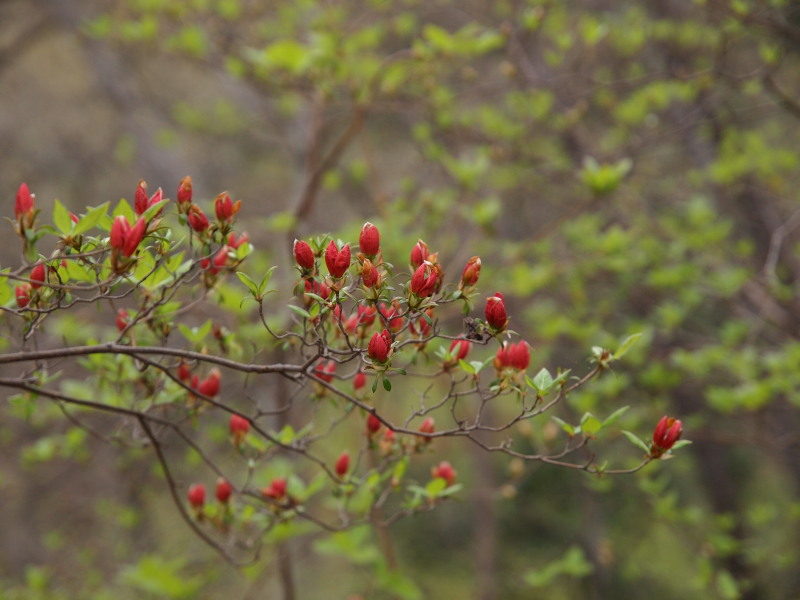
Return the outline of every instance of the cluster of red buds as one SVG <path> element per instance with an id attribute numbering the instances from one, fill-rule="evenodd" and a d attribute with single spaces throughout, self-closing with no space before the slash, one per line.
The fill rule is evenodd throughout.
<path id="1" fill-rule="evenodd" d="M 193 483 L 188 490 L 187 497 L 190 507 L 195 518 L 200 521 L 204 520 L 205 515 L 206 488 L 204 484 L 200 483 Z M 225 479 L 221 477 L 217 480 L 215 487 L 215 498 L 224 508 L 226 512 L 229 507 L 229 502 L 233 492 L 233 486 Z"/>

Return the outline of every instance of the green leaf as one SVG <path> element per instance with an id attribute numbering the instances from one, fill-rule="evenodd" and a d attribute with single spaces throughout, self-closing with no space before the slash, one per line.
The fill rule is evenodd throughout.
<path id="1" fill-rule="evenodd" d="M 105 217 L 109 206 L 108 201 L 100 206 L 89 209 L 86 215 L 80 218 L 78 222 L 74 225 L 74 229 L 72 231 L 72 235 L 78 235 L 84 233 L 97 225 L 99 221 Z"/>
<path id="2" fill-rule="evenodd" d="M 391 391 L 392 387 L 391 381 L 386 377 L 383 377 L 383 385 L 384 389 L 388 392 Z"/>
<path id="3" fill-rule="evenodd" d="M 648 454 L 650 453 L 650 449 L 646 443 L 633 433 L 629 431 L 623 430 L 622 432 L 630 442 L 638 447 Z"/>
<path id="4" fill-rule="evenodd" d="M 625 339 L 617 350 L 612 355 L 614 360 L 618 360 L 627 353 L 630 349 L 638 340 L 642 335 L 641 333 L 637 333 L 632 335 Z"/>
<path id="5" fill-rule="evenodd" d="M 258 287 L 254 281 L 246 274 L 240 271 L 236 271 L 237 277 L 247 286 L 253 297 L 258 297 Z"/>
<path id="6" fill-rule="evenodd" d="M 551 416 L 551 419 L 560 425 L 561 427 L 568 435 L 573 436 L 575 433 L 575 428 L 571 425 L 563 420 L 555 416 Z"/>
<path id="7" fill-rule="evenodd" d="M 272 266 L 266 272 L 258 286 L 258 291 L 261 296 L 263 293 L 270 280 L 272 274 L 278 266 Z"/>
<path id="8" fill-rule="evenodd" d="M 65 235 L 70 233 L 73 223 L 69 214 L 69 212 L 66 208 L 57 198 L 54 202 L 54 206 L 52 218 L 55 225 L 60 232 Z"/>
<path id="9" fill-rule="evenodd" d="M 304 309 L 300 307 L 293 305 L 287 305 L 289 309 L 304 318 L 309 319 L 311 318 L 311 315 Z"/>
<path id="10" fill-rule="evenodd" d="M 598 419 L 589 413 L 587 413 L 581 421 L 581 429 L 584 434 L 591 437 L 595 436 L 598 431 L 603 427 L 603 423 Z"/>
<path id="11" fill-rule="evenodd" d="M 156 204 L 149 206 L 141 216 L 149 223 L 157 214 L 164 206 L 169 200 L 167 199 L 163 199 Z"/>
<path id="12" fill-rule="evenodd" d="M 610 425 L 617 421 L 629 408 L 629 406 L 623 406 L 615 411 L 608 417 L 603 421 L 603 427 Z"/>
<path id="13" fill-rule="evenodd" d="M 464 371 L 468 373 L 473 375 L 478 374 L 474 366 L 475 363 L 468 363 L 460 358 L 458 363 L 460 368 Z M 482 363 L 478 362 L 477 364 L 479 365 Z"/>
<path id="14" fill-rule="evenodd" d="M 692 441 L 688 440 L 679 440 L 672 446 L 671 450 L 673 451 L 682 447 L 693 444 L 692 443 Z"/>
<path id="15" fill-rule="evenodd" d="M 532 380 L 533 387 L 538 391 L 543 394 L 547 393 L 553 385 L 554 381 L 552 376 L 546 368 L 542 368 Z"/>

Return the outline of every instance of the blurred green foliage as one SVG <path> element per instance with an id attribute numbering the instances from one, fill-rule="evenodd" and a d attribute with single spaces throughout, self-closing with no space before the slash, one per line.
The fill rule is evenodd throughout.
<path id="1" fill-rule="evenodd" d="M 106 4 L 82 26 L 84 35 L 103 44 L 150 57 L 166 72 L 172 64 L 224 74 L 225 85 L 193 94 L 173 89 L 166 94 L 177 146 L 194 136 L 208 136 L 207 161 L 216 162 L 216 144 L 243 145 L 250 162 L 236 167 L 254 202 L 270 196 L 259 216 L 260 244 L 280 257 L 288 236 L 335 229 L 352 234 L 366 217 L 382 227 L 386 254 L 404 259 L 419 234 L 446 258 L 453 273 L 473 254 L 483 257 L 482 289 L 505 293 L 514 329 L 535 346 L 534 362 L 544 368 L 583 368 L 577 360 L 592 345 L 610 347 L 636 331 L 644 335 L 612 374 L 572 398 L 559 418 L 575 425 L 584 413 L 607 416 L 609 406 L 630 405 L 619 423 L 645 437 L 661 414 L 679 415 L 694 445 L 676 459 L 629 478 L 593 480 L 538 465 L 503 481 L 471 472 L 469 456 L 454 457 L 466 487 L 492 489 L 491 514 L 457 502 L 393 528 L 403 575 L 389 571 L 365 528 L 314 542 L 315 560 L 306 546 L 296 550 L 299 588 L 307 598 L 355 592 L 369 598 L 403 597 L 529 598 L 541 587 L 552 598 L 788 598 L 800 595 L 798 520 L 800 393 L 797 290 L 800 274 L 796 228 L 798 212 L 798 9 L 794 2 L 743 0 L 623 3 L 504 0 L 488 3 L 361 0 L 254 3 L 241 0 L 144 0 Z M 248 588 L 235 573 L 184 575 L 184 559 L 137 558 L 125 551 L 119 576 L 50 588 L 48 572 L 32 566 L 27 575 L 2 572 L 10 598 L 105 597 L 106 587 L 158 597 L 209 598 L 233 585 Z M 84 456 L 71 432 L 61 431 L 33 442 L 20 454 L 27 461 Z M 473 567 L 472 533 L 481 518 L 492 522 L 497 540 L 493 566 Z M 249 313 L 235 315 L 241 293 L 229 293 L 230 321 L 245 345 L 262 341 Z M 291 200 L 318 168 L 325 179 L 310 210 L 299 211 Z M 310 165 L 262 146 L 265 122 Z M 562 432 L 554 422 L 534 424 L 522 434 L 548 444 Z M 130 138 L 119 138 L 115 155 L 128 174 L 137 149 Z M 265 100 L 259 116 L 248 96 L 226 93 L 224 87 L 247 89 Z M 66 322 L 62 335 L 77 335 L 78 324 Z M 339 137 L 350 126 L 359 131 L 356 138 Z M 189 340 L 203 328 L 182 331 Z M 490 592 L 474 583 L 488 578 Z M 498 473 L 506 463 L 492 460 Z"/>

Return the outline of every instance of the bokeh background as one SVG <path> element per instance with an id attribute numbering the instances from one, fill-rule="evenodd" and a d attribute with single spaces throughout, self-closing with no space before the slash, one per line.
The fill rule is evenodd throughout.
<path id="1" fill-rule="evenodd" d="M 8 216 L 19 182 L 28 182 L 45 214 L 56 198 L 72 209 L 132 196 L 139 178 L 172 196 L 186 173 L 206 203 L 224 189 L 245 203 L 241 216 L 264 265 L 280 264 L 284 286 L 291 289 L 290 240 L 328 231 L 353 240 L 365 219 L 380 226 L 385 250 L 402 263 L 418 236 L 432 244 L 451 275 L 473 254 L 483 257 L 482 290 L 503 290 L 515 330 L 534 345 L 534 365 L 584 369 L 591 345 L 612 347 L 629 334 L 643 335 L 616 371 L 571 397 L 566 417 L 630 406 L 620 425 L 646 437 L 663 413 L 681 417 L 691 446 L 633 476 L 601 478 L 544 465 L 521 465 L 453 445 L 450 457 L 466 487 L 457 500 L 391 529 L 399 573 L 394 591 L 376 585 L 375 542 L 366 530 L 334 543 L 309 535 L 290 542 L 298 598 L 517 598 L 780 599 L 800 597 L 800 501 L 800 378 L 799 247 L 800 3 L 790 0 L 605 1 L 339 0 L 4 0 L 0 5 L 0 187 Z M 0 421 L 0 598 L 283 598 L 273 551 L 242 572 L 223 563 L 180 522 L 147 451 L 97 444 L 56 419 L 24 419 L 3 405 Z M 610 432 L 602 441 L 610 459 L 639 458 L 624 438 Z M 519 432 L 541 440 L 563 434 L 553 421 Z M 16 244 L 3 244 L 0 264 L 18 265 Z"/>

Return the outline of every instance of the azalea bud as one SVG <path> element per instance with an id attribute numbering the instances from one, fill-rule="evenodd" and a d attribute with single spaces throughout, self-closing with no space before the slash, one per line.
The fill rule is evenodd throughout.
<path id="1" fill-rule="evenodd" d="M 177 373 L 178 379 L 182 382 L 186 383 L 190 379 L 191 375 L 191 370 L 189 364 L 184 361 L 182 361 L 179 365 L 177 369 Z"/>
<path id="2" fill-rule="evenodd" d="M 226 480 L 220 476 L 217 481 L 216 485 L 215 494 L 216 498 L 219 502 L 223 504 L 227 504 L 232 494 L 233 488 L 231 484 Z"/>
<path id="3" fill-rule="evenodd" d="M 433 314 L 433 309 L 431 307 L 425 311 L 428 319 L 421 316 L 409 324 L 409 329 L 412 334 L 422 338 L 430 335 L 432 328 L 429 320 L 432 320 Z"/>
<path id="4" fill-rule="evenodd" d="M 353 385 L 354 391 L 358 392 L 363 389 L 366 384 L 366 373 L 359 371 L 355 376 L 353 380 Z"/>
<path id="5" fill-rule="evenodd" d="M 243 437 L 250 431 L 250 422 L 245 418 L 237 414 L 231 414 L 229 425 L 229 429 L 232 435 L 236 437 Z"/>
<path id="6" fill-rule="evenodd" d="M 505 329 L 508 321 L 503 297 L 498 291 L 495 295 L 487 299 L 487 303 L 485 309 L 485 316 L 488 324 L 494 331 L 499 333 Z"/>
<path id="7" fill-rule="evenodd" d="M 294 257 L 298 265 L 305 271 L 313 271 L 315 264 L 315 259 L 314 254 L 309 244 L 302 240 L 295 239 L 293 247 L 293 251 Z"/>
<path id="8" fill-rule="evenodd" d="M 412 277 L 410 284 L 411 291 L 419 298 L 426 298 L 432 295 L 435 289 L 437 280 L 438 273 L 431 263 L 425 261 L 418 267 Z"/>
<path id="9" fill-rule="evenodd" d="M 453 468 L 448 461 L 442 461 L 436 466 L 432 468 L 431 473 L 434 478 L 441 478 L 445 480 L 448 487 L 452 486 L 455 482 L 457 473 Z"/>
<path id="10" fill-rule="evenodd" d="M 234 204 L 227 192 L 223 192 L 216 197 L 215 202 L 215 212 L 217 219 L 221 222 L 227 223 L 231 221 L 232 217 L 239 211 L 241 204 L 241 200 L 237 200 Z"/>
<path id="11" fill-rule="evenodd" d="M 366 425 L 368 435 L 372 435 L 378 432 L 382 428 L 382 423 L 374 414 L 370 413 L 367 418 Z"/>
<path id="12" fill-rule="evenodd" d="M 208 219 L 200 207 L 196 204 L 192 204 L 189 208 L 187 218 L 191 228 L 198 233 L 203 233 L 208 229 L 209 225 Z"/>
<path id="13" fill-rule="evenodd" d="M 22 183 L 19 188 L 16 197 L 14 210 L 16 218 L 21 230 L 31 227 L 33 223 L 35 214 L 35 195 L 31 194 L 26 183 Z"/>
<path id="14" fill-rule="evenodd" d="M 133 227 L 128 230 L 125 235 L 125 240 L 122 249 L 123 256 L 130 257 L 135 251 L 145 235 L 146 225 L 144 218 L 140 218 Z"/>
<path id="15" fill-rule="evenodd" d="M 368 354 L 370 358 L 379 363 L 386 363 L 388 359 L 391 349 L 391 337 L 388 330 L 384 329 L 381 333 L 374 333 L 368 345 Z"/>
<path id="16" fill-rule="evenodd" d="M 127 218 L 123 215 L 119 215 L 114 220 L 111 227 L 109 245 L 114 249 L 121 250 L 124 246 L 127 235 L 130 230 L 130 225 Z"/>
<path id="17" fill-rule="evenodd" d="M 190 206 L 192 199 L 192 182 L 191 177 L 187 175 L 180 181 L 177 193 L 177 200 L 180 212 L 185 212 L 182 208 Z"/>
<path id="18" fill-rule="evenodd" d="M 362 228 L 359 239 L 359 246 L 362 253 L 368 257 L 374 257 L 379 253 L 380 239 L 380 235 L 377 227 L 367 221 Z"/>
<path id="19" fill-rule="evenodd" d="M 20 309 L 27 307 L 30 301 L 32 292 L 32 288 L 29 283 L 25 283 L 15 287 L 15 295 L 17 304 Z"/>
<path id="20" fill-rule="evenodd" d="M 380 288 L 382 281 L 381 273 L 378 270 L 369 259 L 365 259 L 361 269 L 362 283 L 367 288 Z"/>
<path id="21" fill-rule="evenodd" d="M 209 272 L 212 276 L 218 274 L 220 270 L 224 269 L 227 265 L 229 257 L 229 247 L 226 245 L 221 247 L 219 251 L 215 255 L 212 261 L 203 266 L 208 269 Z"/>
<path id="22" fill-rule="evenodd" d="M 325 252 L 325 262 L 331 276 L 335 279 L 339 279 L 343 277 L 347 271 L 350 265 L 351 255 L 349 244 L 345 244 L 340 251 L 333 240 L 331 241 Z"/>
<path id="23" fill-rule="evenodd" d="M 466 288 L 470 288 L 477 284 L 479 278 L 481 266 L 481 259 L 477 256 L 470 258 L 465 267 L 462 274 L 462 278 L 460 286 L 461 289 Z"/>
<path id="24" fill-rule="evenodd" d="M 314 372 L 317 377 L 321 380 L 329 383 L 333 380 L 336 369 L 336 362 L 330 359 L 326 364 L 320 363 L 316 366 Z"/>
<path id="25" fill-rule="evenodd" d="M 414 246 L 411 253 L 410 260 L 413 267 L 417 268 L 423 264 L 423 262 L 427 260 L 430 254 L 427 244 L 420 239 Z"/>
<path id="26" fill-rule="evenodd" d="M 39 289 L 45 280 L 46 272 L 45 265 L 40 262 L 35 265 L 30 274 L 31 286 L 34 289 Z"/>
<path id="27" fill-rule="evenodd" d="M 379 309 L 384 318 L 389 330 L 394 333 L 398 332 L 404 327 L 405 319 L 401 314 L 401 309 L 398 301 L 394 301 L 391 307 L 386 305 L 385 303 L 381 303 Z"/>
<path id="28" fill-rule="evenodd" d="M 349 469 L 350 459 L 349 453 L 347 451 L 343 451 L 336 462 L 335 467 L 336 474 L 340 477 L 344 477 L 347 473 Z"/>
<path id="29" fill-rule="evenodd" d="M 127 310 L 123 309 L 118 309 L 116 317 L 116 325 L 119 332 L 122 332 L 127 326 L 129 322 L 129 314 Z"/>
<path id="30" fill-rule="evenodd" d="M 147 184 L 144 180 L 140 180 L 135 191 L 134 202 L 134 210 L 137 216 L 142 215 L 147 210 L 148 206 Z"/>
<path id="31" fill-rule="evenodd" d="M 435 431 L 435 420 L 431 417 L 427 417 L 419 427 L 419 432 L 427 434 L 433 434 Z M 432 439 L 428 437 L 425 437 L 424 440 L 429 441 Z"/>
<path id="32" fill-rule="evenodd" d="M 234 249 L 238 250 L 239 247 L 249 241 L 249 235 L 245 232 L 237 236 L 236 232 L 230 232 L 227 238 L 228 245 Z"/>
<path id="33" fill-rule="evenodd" d="M 208 397 L 214 397 L 219 393 L 221 385 L 220 381 L 221 377 L 221 372 L 216 368 L 211 370 L 208 376 L 200 382 L 196 390 L 201 394 Z"/>
<path id="34" fill-rule="evenodd" d="M 80 221 L 79 217 L 70 211 L 69 214 L 69 216 L 72 222 L 76 224 Z"/>
<path id="35" fill-rule="evenodd" d="M 467 340 L 462 338 L 463 339 L 457 339 L 452 341 L 449 351 L 452 361 L 456 362 L 465 359 L 471 347 L 471 343 Z"/>
<path id="36" fill-rule="evenodd" d="M 376 318 L 377 314 L 377 308 L 374 306 L 367 306 L 359 305 L 357 308 L 357 316 L 358 324 L 368 327 L 373 324 Z"/>
<path id="37" fill-rule="evenodd" d="M 205 486 L 201 483 L 197 483 L 190 486 L 188 492 L 188 499 L 191 506 L 196 510 L 202 509 L 205 502 L 205 492 L 206 494 Z"/>
<path id="38" fill-rule="evenodd" d="M 151 207 L 157 204 L 163 200 L 163 191 L 160 186 L 156 191 L 150 198 L 148 203 L 147 208 Z M 156 217 L 160 215 L 163 209 L 160 209 L 156 215 Z"/>
<path id="39" fill-rule="evenodd" d="M 287 482 L 286 478 L 274 478 L 268 487 L 262 488 L 261 492 L 263 497 L 275 500 L 280 500 L 286 496 L 287 486 Z"/>
<path id="40" fill-rule="evenodd" d="M 525 341 L 521 341 L 516 344 L 511 344 L 509 348 L 509 362 L 512 367 L 520 371 L 524 371 L 528 368 L 530 360 L 530 350 L 528 345 Z"/>
<path id="41" fill-rule="evenodd" d="M 653 442 L 651 448 L 651 456 L 655 458 L 659 457 L 672 448 L 675 443 L 679 440 L 682 434 L 682 422 L 671 417 L 664 416 L 659 422 L 654 430 L 653 437 Z"/>

